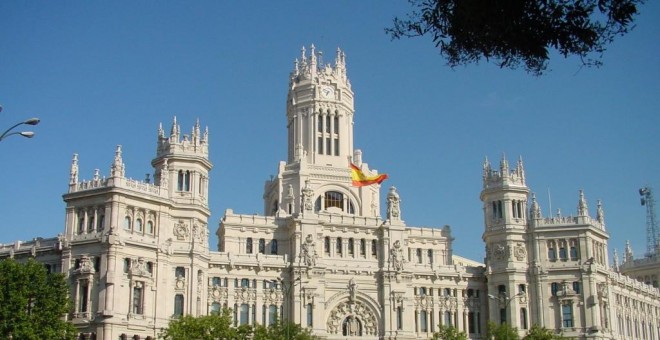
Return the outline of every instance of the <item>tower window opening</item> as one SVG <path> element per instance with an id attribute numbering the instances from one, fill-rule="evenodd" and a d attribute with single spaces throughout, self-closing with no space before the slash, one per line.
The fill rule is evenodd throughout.
<path id="1" fill-rule="evenodd" d="M 138 218 L 136 219 L 135 228 L 137 232 L 142 232 L 143 228 L 143 223 L 141 218 Z"/>
<path id="2" fill-rule="evenodd" d="M 371 252 L 373 257 L 376 258 L 377 258 L 377 245 L 376 240 L 372 240 Z"/>
<path id="3" fill-rule="evenodd" d="M 188 170 L 184 171 L 179 169 L 177 179 L 177 190 L 179 191 L 183 191 L 187 192 L 190 191 L 190 184 L 191 172 Z"/>
<path id="4" fill-rule="evenodd" d="M 148 221 L 147 224 L 147 233 L 149 234 L 153 234 L 154 232 L 154 225 L 153 221 Z"/>
<path id="5" fill-rule="evenodd" d="M 343 212 L 343 202 L 344 204 L 343 194 L 339 192 L 333 191 L 332 191 L 325 192 L 324 198 L 325 200 L 325 207 L 323 208 L 327 209 L 331 207 L 336 207 L 342 210 Z"/>
<path id="6" fill-rule="evenodd" d="M 175 277 L 178 278 L 185 278 L 185 268 L 183 267 L 176 267 L 175 272 Z"/>
<path id="7" fill-rule="evenodd" d="M 422 250 L 421 248 L 417 248 L 416 251 L 417 262 L 420 264 L 422 263 Z"/>
<path id="8" fill-rule="evenodd" d="M 319 154 L 323 154 L 323 137 L 319 135 L 317 143 L 318 152 Z"/>
<path id="9" fill-rule="evenodd" d="M 323 132 L 323 119 L 321 115 L 319 115 L 317 121 L 318 122 L 317 127 L 317 131 L 319 132 Z"/>
<path id="10" fill-rule="evenodd" d="M 366 252 L 366 244 L 365 239 L 360 239 L 360 254 L 361 256 L 365 256 Z"/>
<path id="11" fill-rule="evenodd" d="M 339 134 L 339 118 L 336 114 L 334 117 L 334 134 Z"/>
<path id="12" fill-rule="evenodd" d="M 246 241 L 246 253 L 251 254 L 252 254 L 253 250 L 253 242 L 252 238 L 248 237 Z"/>
<path id="13" fill-rule="evenodd" d="M 432 249 L 428 249 L 427 252 L 428 264 L 431 265 L 433 264 L 433 251 Z"/>
<path id="14" fill-rule="evenodd" d="M 331 254 L 330 253 L 330 238 L 326 236 L 324 239 L 324 250 L 327 255 Z"/>
<path id="15" fill-rule="evenodd" d="M 103 214 L 101 214 L 98 220 L 97 231 L 100 231 L 104 229 L 105 215 Z"/>
<path id="16" fill-rule="evenodd" d="M 258 244 L 259 249 L 259 253 L 264 254 L 265 254 L 265 239 L 261 238 L 259 240 L 259 246 Z"/>
<path id="17" fill-rule="evenodd" d="M 277 240 L 273 239 L 270 244 L 271 248 L 271 254 L 276 255 L 278 252 L 278 247 Z"/>
<path id="18" fill-rule="evenodd" d="M 332 142 L 330 137 L 326 138 L 326 153 L 327 155 L 331 155 L 332 154 L 331 149 L 331 142 Z"/>
<path id="19" fill-rule="evenodd" d="M 334 147 L 333 145 L 334 154 L 335 156 L 339 156 L 339 140 L 338 138 L 334 138 Z"/>
<path id="20" fill-rule="evenodd" d="M 88 222 L 88 227 L 87 229 L 89 233 L 93 232 L 95 227 L 95 222 L 93 214 L 89 219 Z"/>
<path id="21" fill-rule="evenodd" d="M 84 230 L 84 216 L 80 216 L 78 222 L 78 234 L 83 234 Z"/>
<path id="22" fill-rule="evenodd" d="M 342 251 L 343 246 L 342 243 L 342 239 L 340 236 L 336 241 L 336 253 L 340 255 L 342 255 L 343 252 Z"/>
<path id="23" fill-rule="evenodd" d="M 124 220 L 124 229 L 127 230 L 131 230 L 131 218 L 128 216 L 126 216 Z"/>
<path id="24" fill-rule="evenodd" d="M 328 115 L 326 115 L 326 132 L 329 133 L 332 131 L 331 128 L 331 117 Z"/>
<path id="25" fill-rule="evenodd" d="M 348 243 L 348 254 L 352 256 L 354 253 L 354 240 L 353 238 L 349 238 Z"/>
<path id="26" fill-rule="evenodd" d="M 561 308 L 562 314 L 562 324 L 564 328 L 569 328 L 573 327 L 573 312 L 572 305 L 570 304 L 563 304 Z"/>

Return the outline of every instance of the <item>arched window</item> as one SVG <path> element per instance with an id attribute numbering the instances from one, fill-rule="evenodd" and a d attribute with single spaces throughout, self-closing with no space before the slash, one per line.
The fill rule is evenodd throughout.
<path id="1" fill-rule="evenodd" d="M 372 255 L 374 258 L 377 258 L 377 245 L 376 240 L 372 240 L 372 245 L 371 249 Z"/>
<path id="2" fill-rule="evenodd" d="M 126 216 L 124 220 L 124 229 L 127 230 L 131 230 L 131 218 L 128 216 Z"/>
<path id="3" fill-rule="evenodd" d="M 325 253 L 329 255 L 330 253 L 330 237 L 326 236 L 324 239 L 324 249 Z"/>
<path id="4" fill-rule="evenodd" d="M 348 253 L 351 257 L 354 253 L 354 240 L 353 238 L 349 238 L 348 243 Z"/>
<path id="5" fill-rule="evenodd" d="M 244 288 L 249 288 L 250 284 L 249 286 L 249 279 L 241 279 L 241 287 Z"/>
<path id="6" fill-rule="evenodd" d="M 366 243 L 365 239 L 360 239 L 360 254 L 361 256 L 365 256 L 366 254 Z"/>
<path id="7" fill-rule="evenodd" d="M 336 253 L 340 255 L 342 254 L 343 247 L 342 243 L 342 239 L 340 236 L 336 241 Z"/>
<path id="8" fill-rule="evenodd" d="M 85 227 L 84 220 L 84 216 L 82 212 L 79 213 L 78 226 L 78 234 L 83 234 L 84 232 L 84 225 Z"/>
<path id="9" fill-rule="evenodd" d="M 258 244 L 259 249 L 259 253 L 264 254 L 265 254 L 265 239 L 261 238 L 260 240 L 259 238 L 259 246 Z"/>
<path id="10" fill-rule="evenodd" d="M 421 248 L 417 248 L 416 251 L 417 262 L 420 264 L 422 263 L 422 250 Z"/>
<path id="11" fill-rule="evenodd" d="M 154 223 L 152 221 L 148 221 L 147 224 L 147 230 L 146 230 L 148 234 L 153 234 L 154 232 Z"/>
<path id="12" fill-rule="evenodd" d="M 420 324 L 420 331 L 423 332 L 428 332 L 427 317 L 427 312 L 424 310 L 423 310 L 419 312 Z"/>
<path id="13" fill-rule="evenodd" d="M 271 254 L 272 254 L 276 255 L 278 252 L 278 245 L 277 240 L 273 239 L 271 242 L 270 247 L 271 245 Z"/>
<path id="14" fill-rule="evenodd" d="M 141 218 L 138 218 L 136 219 L 135 228 L 137 232 L 142 232 L 143 230 L 143 222 Z"/>
<path id="15" fill-rule="evenodd" d="M 251 254 L 253 251 L 253 242 L 252 238 L 247 238 L 246 243 L 246 253 Z"/>
<path id="16" fill-rule="evenodd" d="M 190 183 L 191 173 L 189 170 L 183 171 L 184 170 L 179 170 L 177 178 L 177 190 L 179 191 L 183 191 L 187 192 L 190 191 Z"/>

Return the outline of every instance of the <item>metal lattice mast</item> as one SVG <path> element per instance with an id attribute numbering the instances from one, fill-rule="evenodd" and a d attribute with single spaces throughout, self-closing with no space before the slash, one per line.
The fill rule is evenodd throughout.
<path id="1" fill-rule="evenodd" d="M 658 242 L 660 239 L 660 231 L 657 225 L 655 215 L 655 203 L 651 188 L 647 187 L 639 189 L 639 191 L 641 198 L 641 205 L 646 207 L 647 248 L 647 256 L 651 256 L 655 254 L 658 246 Z"/>

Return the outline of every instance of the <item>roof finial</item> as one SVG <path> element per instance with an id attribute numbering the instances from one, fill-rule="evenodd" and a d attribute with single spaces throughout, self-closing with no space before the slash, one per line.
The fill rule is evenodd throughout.
<path id="1" fill-rule="evenodd" d="M 117 145 L 115 153 L 115 157 L 113 163 L 111 167 L 111 177 L 124 177 L 125 173 L 125 169 L 122 157 L 122 154 L 121 145 Z"/>
<path id="2" fill-rule="evenodd" d="M 306 50 L 304 46 L 302 46 L 301 51 L 301 62 L 304 63 L 305 63 L 306 59 Z"/>
<path id="3" fill-rule="evenodd" d="M 200 125 L 199 118 L 197 118 L 196 122 L 193 128 L 192 135 L 193 144 L 195 145 L 199 145 L 200 141 Z"/>
<path id="4" fill-rule="evenodd" d="M 176 115 L 175 115 L 173 119 L 170 136 L 171 138 L 175 138 L 177 142 L 178 141 L 178 137 L 179 135 L 177 122 Z"/>
<path id="5" fill-rule="evenodd" d="M 164 130 L 163 129 L 162 123 L 163 122 L 159 123 L 158 134 L 159 139 L 164 138 L 165 138 Z"/>
<path id="6" fill-rule="evenodd" d="M 579 196 L 578 209 L 577 214 L 578 212 L 578 216 L 588 216 L 588 208 L 584 193 L 582 189 L 580 189 L 579 192 Z"/>
<path id="7" fill-rule="evenodd" d="M 502 156 L 502 158 L 500 164 L 501 176 L 508 176 L 509 174 L 509 168 L 505 153 L 503 151 Z"/>
<path id="8" fill-rule="evenodd" d="M 619 258 L 617 249 L 615 248 L 613 252 L 613 268 L 615 272 L 619 272 Z"/>

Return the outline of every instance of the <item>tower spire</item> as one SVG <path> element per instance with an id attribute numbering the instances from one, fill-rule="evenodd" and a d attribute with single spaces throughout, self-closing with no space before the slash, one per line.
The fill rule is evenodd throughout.
<path id="1" fill-rule="evenodd" d="M 604 218 L 604 213 L 601 200 L 598 200 L 597 203 L 597 215 L 596 217 L 599 223 L 604 226 L 605 223 Z"/>
<path id="2" fill-rule="evenodd" d="M 507 161 L 505 153 L 504 154 L 503 152 L 502 157 L 500 164 L 500 169 L 502 177 L 508 177 L 509 175 L 509 168 L 508 161 Z"/>
<path id="3" fill-rule="evenodd" d="M 532 193 L 532 202 L 530 210 L 530 217 L 531 215 L 533 219 L 538 219 L 542 218 L 541 208 L 540 207 L 537 201 L 535 193 Z"/>

